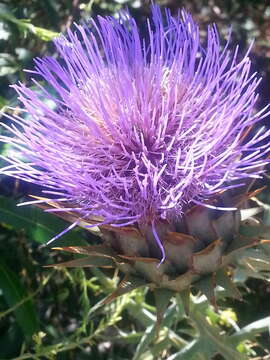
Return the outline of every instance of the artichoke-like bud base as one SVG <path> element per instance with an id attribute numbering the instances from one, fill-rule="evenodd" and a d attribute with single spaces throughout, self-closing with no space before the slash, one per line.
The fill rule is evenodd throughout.
<path id="1" fill-rule="evenodd" d="M 245 249 L 270 241 L 270 229 L 259 222 L 254 220 L 253 215 L 263 210 L 259 207 L 243 209 L 243 205 L 250 198 L 257 194 L 257 191 L 232 200 L 237 209 L 233 211 L 219 211 L 200 206 L 195 206 L 189 210 L 176 226 L 164 223 L 158 224 L 157 231 L 166 253 L 166 260 L 161 263 L 158 257 L 158 248 L 150 228 L 142 231 L 134 227 L 115 227 L 107 225 L 100 226 L 101 236 L 103 240 L 103 245 L 87 246 L 74 246 L 55 249 L 86 255 L 85 257 L 58 264 L 57 266 L 115 268 L 123 274 L 123 279 L 116 290 L 97 306 L 108 303 L 117 297 L 142 286 L 148 286 L 154 293 L 157 311 L 157 321 L 159 325 L 164 312 L 173 294 L 179 293 L 183 301 L 187 314 L 189 310 L 189 295 L 191 286 L 205 295 L 212 305 L 216 308 L 215 287 L 220 285 L 225 291 L 227 296 L 241 299 L 241 295 L 228 274 L 228 267 L 236 266 Z M 256 253 L 252 263 L 256 268 Z M 183 232 L 177 231 L 180 228 Z"/>

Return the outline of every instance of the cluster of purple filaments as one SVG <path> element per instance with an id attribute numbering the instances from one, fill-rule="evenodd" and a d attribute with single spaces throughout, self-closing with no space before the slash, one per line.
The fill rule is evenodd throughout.
<path id="1" fill-rule="evenodd" d="M 148 31 L 143 39 L 134 20 L 128 13 L 121 14 L 118 19 L 108 17 L 90 21 L 89 26 L 74 25 L 76 30 L 54 40 L 60 60 L 50 57 L 36 59 L 33 73 L 41 77 L 49 86 L 42 86 L 34 79 L 35 90 L 22 84 L 14 86 L 29 117 L 12 115 L 13 126 L 5 125 L 16 137 L 1 136 L 1 140 L 12 143 L 27 158 L 28 164 L 17 158 L 8 158 L 9 165 L 1 170 L 5 174 L 44 186 L 46 195 L 64 204 L 58 211 L 68 211 L 67 206 L 78 214 L 78 219 L 86 217 L 117 226 L 133 224 L 152 224 L 153 228 L 159 219 L 170 219 L 180 215 L 187 206 L 204 203 L 218 193 L 231 187 L 234 181 L 259 176 L 268 150 L 268 145 L 262 145 L 269 134 L 262 126 L 246 142 L 242 141 L 248 129 L 267 115 L 266 109 L 255 113 L 254 106 L 257 99 L 256 90 L 259 80 L 254 74 L 250 76 L 250 61 L 247 54 L 239 61 L 237 48 L 233 51 L 228 51 L 228 42 L 222 50 L 216 26 L 209 26 L 206 46 L 202 46 L 197 25 L 189 14 L 183 11 L 174 18 L 167 9 L 163 16 L 158 6 L 153 6 L 152 17 L 147 23 Z"/>

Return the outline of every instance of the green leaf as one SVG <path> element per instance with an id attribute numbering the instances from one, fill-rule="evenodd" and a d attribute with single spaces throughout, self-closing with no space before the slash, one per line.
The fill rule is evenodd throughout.
<path id="1" fill-rule="evenodd" d="M 156 319 L 152 312 L 151 312 L 147 309 L 140 303 L 138 303 L 134 301 L 130 301 L 127 305 L 127 309 L 129 313 L 136 321 L 136 322 L 140 323 L 143 327 L 147 327 L 152 325 L 155 323 Z"/>
<path id="2" fill-rule="evenodd" d="M 228 337 L 223 335 L 219 335 L 219 328 L 215 326 L 209 324 L 204 317 L 199 312 L 195 311 L 191 315 L 192 319 L 194 320 L 199 331 L 204 345 L 200 351 L 203 353 L 207 353 L 208 355 L 218 353 L 222 355 L 226 360 L 242 360 L 247 359 L 242 355 L 236 350 L 234 348 L 230 342 Z"/>
<path id="3" fill-rule="evenodd" d="M 206 355 L 205 354 L 205 350 L 203 353 L 202 348 L 203 350 L 204 346 L 202 339 L 195 339 L 178 352 L 170 356 L 167 360 L 207 360 L 210 358 L 205 356 L 208 356 Z"/>
<path id="4" fill-rule="evenodd" d="M 59 36 L 59 33 L 49 30 L 39 27 L 37 27 L 31 24 L 28 25 L 32 25 L 31 26 L 29 30 L 39 38 L 44 41 L 50 41 Z"/>
<path id="5" fill-rule="evenodd" d="M 215 288 L 215 279 L 213 275 L 209 275 L 202 278 L 194 283 L 194 287 L 203 293 L 211 304 L 215 307 L 216 307 Z"/>
<path id="6" fill-rule="evenodd" d="M 178 305 L 175 300 L 173 302 L 166 310 L 164 314 L 163 321 L 162 323 L 164 327 L 166 327 L 172 331 L 171 329 L 175 319 L 176 319 L 180 320 L 183 316 L 179 313 Z"/>
<path id="7" fill-rule="evenodd" d="M 171 339 L 168 337 L 166 337 L 166 338 L 154 345 L 152 349 L 151 350 L 152 355 L 153 353 L 154 359 L 157 359 L 160 353 L 161 354 L 165 349 L 165 351 L 168 350 L 172 343 Z"/>
<path id="8" fill-rule="evenodd" d="M 3 291 L 3 295 L 9 307 L 13 307 L 24 298 L 28 295 L 27 293 L 21 284 L 17 275 L 8 268 L 4 261 L 0 257 L 0 287 Z M 14 311 L 16 319 L 18 323 L 22 329 L 24 334 L 26 338 L 30 338 L 38 329 L 38 320 L 36 312 L 32 300 L 27 300 L 19 307 Z"/>
<path id="9" fill-rule="evenodd" d="M 139 360 L 143 358 L 142 356 L 144 352 L 148 349 L 150 343 L 154 341 L 156 334 L 155 327 L 154 325 L 150 325 L 146 330 L 139 343 L 137 347 L 134 355 L 132 359 L 133 360 Z"/>
<path id="10" fill-rule="evenodd" d="M 0 19 L 10 22 L 16 25 L 19 29 L 26 37 L 27 33 L 31 33 L 35 35 L 39 38 L 44 41 L 50 41 L 56 37 L 59 36 L 59 33 L 39 27 L 36 26 L 31 23 L 29 19 L 18 19 L 9 11 L 7 7 L 0 6 Z"/>
<path id="11" fill-rule="evenodd" d="M 245 236 L 248 237 L 254 237 L 259 239 L 263 239 L 267 240 L 270 239 L 270 226 L 258 225 L 246 225 L 246 224 L 240 226 L 240 231 L 239 229 L 240 234 Z"/>
<path id="12" fill-rule="evenodd" d="M 8 330 L 3 333 L 4 334 L 0 336 L 0 338 L 1 360 L 11 359 L 19 353 L 24 339 L 22 335 L 22 333 L 19 326 L 15 323 L 13 324 L 8 329 Z"/>
<path id="13" fill-rule="evenodd" d="M 29 238 L 40 243 L 45 243 L 65 229 L 69 226 L 66 222 L 51 214 L 46 213 L 35 207 L 31 206 L 17 207 L 14 200 L 6 197 L 0 196 L 0 222 L 11 226 L 16 230 L 24 230 Z M 71 232 L 68 232 L 61 237 L 61 241 L 57 240 L 54 244 L 61 242 L 70 243 L 70 242 L 74 244 L 74 237 Z M 76 244 L 79 244 L 79 240 L 76 238 Z"/>
<path id="14" fill-rule="evenodd" d="M 270 331 L 270 316 L 256 321 L 246 326 L 231 336 L 230 337 L 231 341 L 233 344 L 237 344 L 243 340 L 252 339 L 257 335 L 263 332 Z"/>
<path id="15" fill-rule="evenodd" d="M 163 316 L 173 295 L 175 294 L 175 292 L 165 289 L 159 288 L 154 290 L 154 294 L 156 307 L 157 319 L 157 329 L 160 326 L 163 318 Z"/>
<path id="16" fill-rule="evenodd" d="M 188 316 L 190 311 L 190 287 L 187 287 L 189 288 L 182 290 L 179 294 L 181 299 L 182 305 L 183 303 L 183 308 L 185 312 L 186 316 Z"/>
<path id="17" fill-rule="evenodd" d="M 241 294 L 228 275 L 227 276 L 226 270 L 222 269 L 220 269 L 216 274 L 216 284 L 224 288 L 225 292 L 224 296 L 225 295 L 226 296 L 240 300 L 241 300 L 242 297 Z"/>

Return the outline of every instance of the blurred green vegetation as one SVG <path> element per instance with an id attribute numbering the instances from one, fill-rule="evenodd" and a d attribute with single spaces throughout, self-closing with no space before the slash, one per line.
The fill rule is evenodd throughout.
<path id="1" fill-rule="evenodd" d="M 270 307 L 269 303 L 270 283 L 258 277 L 247 280 L 244 272 L 239 271 L 235 280 L 241 285 L 243 301 L 225 299 L 220 290 L 220 309 L 217 314 L 202 296 L 194 296 L 189 320 L 185 315 L 181 299 L 176 297 L 166 312 L 159 336 L 154 331 L 155 315 L 152 294 L 144 289 L 138 289 L 93 313 L 89 314 L 90 309 L 114 289 L 118 281 L 117 274 L 104 273 L 95 268 L 85 270 L 47 269 L 42 266 L 63 261 L 70 257 L 51 251 L 43 244 L 66 226 L 63 221 L 31 207 L 18 208 L 15 204 L 21 201 L 30 193 L 39 193 L 38 188 L 0 176 L 0 359 L 51 359 L 70 360 L 77 359 L 150 360 L 163 359 L 174 360 L 245 359 L 270 359 L 269 344 Z M 9 85 L 18 81 L 29 82 L 23 69 L 32 67 L 33 56 L 54 55 L 54 49 L 50 41 L 55 35 L 66 30 L 74 21 L 79 22 L 96 15 L 114 14 L 120 9 L 127 6 L 140 24 L 149 13 L 149 1 L 129 0 L 96 1 L 66 0 L 8 0 L 0 2 L 0 108 L 8 112 L 7 106 L 17 106 L 16 96 Z M 257 40 L 251 52 L 255 69 L 264 77 L 260 87 L 259 107 L 269 102 L 270 66 L 270 4 L 268 0 L 227 0 L 188 0 L 178 1 L 170 0 L 158 2 L 169 7 L 174 12 L 182 6 L 190 10 L 201 25 L 201 34 L 205 37 L 205 25 L 210 22 L 216 22 L 221 33 L 225 36 L 230 25 L 233 25 L 232 41 L 239 44 L 243 53 L 253 39 Z M 74 230 L 57 241 L 53 246 L 95 243 L 99 241 L 92 233 L 81 230 Z M 269 187 L 264 193 L 266 203 L 270 203 Z M 0 152 L 10 151 L 5 146 L 0 145 Z"/>

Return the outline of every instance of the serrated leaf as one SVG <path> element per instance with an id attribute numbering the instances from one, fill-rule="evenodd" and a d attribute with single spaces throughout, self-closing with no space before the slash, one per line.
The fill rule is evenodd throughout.
<path id="1" fill-rule="evenodd" d="M 3 259 L 0 259 L 0 287 L 3 292 L 3 295 L 9 307 L 13 307 L 23 299 L 29 295 L 22 286 L 18 277 L 6 264 Z M 14 313 L 17 321 L 23 331 L 25 337 L 29 339 L 38 329 L 38 319 L 32 300 L 27 300 L 20 306 L 14 310 Z"/>
<path id="2" fill-rule="evenodd" d="M 207 349 L 212 350 L 212 354 L 217 353 L 221 354 L 226 360 L 246 360 L 246 357 L 242 355 L 236 350 L 234 348 L 230 342 L 227 336 L 221 335 L 219 334 L 219 330 L 216 326 L 210 325 L 202 315 L 195 310 L 191 315 L 192 319 L 194 320 L 199 331 L 200 335 L 203 340 L 203 344 Z M 203 353 L 203 346 L 200 351 Z"/>

